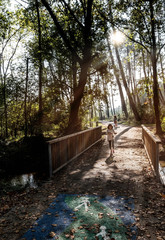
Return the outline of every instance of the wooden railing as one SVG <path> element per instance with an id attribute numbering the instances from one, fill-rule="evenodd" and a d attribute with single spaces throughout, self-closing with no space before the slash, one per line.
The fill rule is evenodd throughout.
<path id="1" fill-rule="evenodd" d="M 73 160 L 85 151 L 98 142 L 101 141 L 102 132 L 102 128 L 101 127 L 98 127 L 83 131 L 73 134 L 69 135 L 49 141 L 48 140 L 49 156 L 49 172 L 50 176 L 59 170 L 71 161 Z"/>
<path id="2" fill-rule="evenodd" d="M 143 125 L 142 126 L 142 137 L 145 149 L 149 159 L 150 159 L 151 162 L 155 172 L 156 176 L 159 177 L 159 145 L 161 142 L 161 140 L 154 135 L 148 128 Z"/>

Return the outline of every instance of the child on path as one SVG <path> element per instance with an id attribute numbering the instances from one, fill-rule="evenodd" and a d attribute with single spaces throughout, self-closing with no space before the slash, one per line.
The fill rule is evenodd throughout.
<path id="1" fill-rule="evenodd" d="M 114 115 L 114 124 L 117 129 L 117 117 L 118 116 Z"/>
<path id="2" fill-rule="evenodd" d="M 109 124 L 107 130 L 107 139 L 109 143 L 110 152 L 110 156 L 113 156 L 114 150 L 114 134 L 116 134 L 116 133 L 113 128 L 112 124 Z"/>

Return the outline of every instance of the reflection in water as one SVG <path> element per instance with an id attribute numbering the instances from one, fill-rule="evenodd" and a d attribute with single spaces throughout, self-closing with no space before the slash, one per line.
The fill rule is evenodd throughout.
<path id="1" fill-rule="evenodd" d="M 37 182 L 35 178 L 35 175 L 32 173 L 28 174 L 25 174 L 17 176 L 11 179 L 11 184 L 12 186 L 16 186 L 20 185 L 24 187 L 25 186 L 27 186 L 31 188 L 37 188 L 38 186 Z"/>

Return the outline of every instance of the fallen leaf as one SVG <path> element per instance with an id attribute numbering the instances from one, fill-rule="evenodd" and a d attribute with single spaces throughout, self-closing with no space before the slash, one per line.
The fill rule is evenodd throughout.
<path id="1" fill-rule="evenodd" d="M 53 227 L 57 227 L 57 224 L 52 224 Z"/>
<path id="2" fill-rule="evenodd" d="M 70 230 L 70 234 L 74 234 L 75 233 L 75 229 L 73 228 Z"/>
<path id="3" fill-rule="evenodd" d="M 51 232 L 50 231 L 49 236 L 53 238 L 54 236 L 55 238 L 56 233 L 55 232 Z"/>

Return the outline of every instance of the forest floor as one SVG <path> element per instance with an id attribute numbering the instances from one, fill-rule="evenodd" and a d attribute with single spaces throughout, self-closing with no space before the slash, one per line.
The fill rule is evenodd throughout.
<path id="1" fill-rule="evenodd" d="M 122 196 L 134 198 L 134 205 L 135 224 L 138 230 L 137 239 L 146 240 L 150 239 L 155 240 L 161 240 L 165 239 L 165 188 L 155 177 L 149 162 L 142 143 L 141 134 L 141 127 L 134 127 L 126 129 L 128 127 L 123 127 L 119 125 L 116 131 L 118 134 L 125 129 L 125 133 L 120 136 L 115 144 L 115 152 L 113 160 L 109 158 L 109 151 L 104 130 L 102 141 L 88 150 L 57 173 L 48 181 L 44 182 L 41 186 L 35 189 L 28 189 L 20 193 L 16 193 L 0 196 L 0 240 L 14 240 L 21 239 L 21 237 L 41 215 L 50 204 L 60 193 L 75 194 L 93 194 L 101 196 L 109 195 L 110 196 Z"/>

